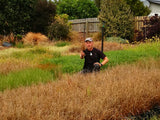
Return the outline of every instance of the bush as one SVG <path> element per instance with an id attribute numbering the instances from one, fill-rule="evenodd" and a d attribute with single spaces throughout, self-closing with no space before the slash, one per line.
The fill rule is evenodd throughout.
<path id="1" fill-rule="evenodd" d="M 138 41 L 145 41 L 145 39 L 149 39 L 153 37 L 154 36 L 160 37 L 160 17 L 159 17 L 155 15 L 156 16 L 152 16 L 149 20 L 144 19 L 143 22 L 145 26 L 146 27 L 143 27 L 141 31 L 135 30 L 135 40 Z"/>
<path id="2" fill-rule="evenodd" d="M 55 21 L 48 27 L 48 36 L 52 41 L 53 39 L 53 38 L 62 40 L 68 37 L 69 31 L 69 27 L 70 29 L 68 22 L 68 15 L 64 14 L 62 15 L 58 15 L 55 17 Z"/>
<path id="3" fill-rule="evenodd" d="M 124 39 L 128 39 L 131 43 L 133 37 L 134 29 L 134 24 L 133 14 L 131 13 L 130 6 L 126 4 L 127 3 L 123 0 L 115 0 L 117 1 L 109 0 L 104 0 L 101 5 L 101 10 L 99 15 L 100 23 L 101 21 L 101 26 L 104 26 L 105 30 L 105 36 L 108 37 L 120 37 Z"/>
<path id="4" fill-rule="evenodd" d="M 148 30 L 146 31 L 148 31 L 146 35 L 147 38 L 152 38 L 154 36 L 159 36 L 160 38 L 160 17 L 156 16 L 154 16 L 150 18 L 149 25 L 150 25 L 152 26 L 147 28 Z"/>

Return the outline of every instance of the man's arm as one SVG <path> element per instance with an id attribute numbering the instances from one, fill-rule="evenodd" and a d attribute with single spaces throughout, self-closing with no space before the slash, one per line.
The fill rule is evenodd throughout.
<path id="1" fill-rule="evenodd" d="M 102 66 L 106 64 L 109 60 L 107 57 L 105 57 L 102 62 L 101 65 Z"/>
<path id="2" fill-rule="evenodd" d="M 105 57 L 102 62 L 102 63 L 97 62 L 93 64 L 99 64 L 100 67 L 106 64 L 109 60 L 107 57 Z"/>

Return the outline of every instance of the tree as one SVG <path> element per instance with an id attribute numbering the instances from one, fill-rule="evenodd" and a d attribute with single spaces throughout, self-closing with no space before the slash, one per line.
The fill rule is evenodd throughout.
<path id="1" fill-rule="evenodd" d="M 79 18 L 88 18 L 97 17 L 99 12 L 93 1 L 89 0 L 78 0 L 77 3 L 77 7 L 76 7 L 77 9 L 77 13 Z"/>
<path id="2" fill-rule="evenodd" d="M 101 6 L 101 10 L 99 16 L 99 17 L 101 24 L 103 24 L 105 28 L 105 33 L 106 37 L 119 37 L 130 40 L 131 41 L 134 31 L 133 33 L 134 28 L 133 15 L 131 12 L 129 5 L 128 6 L 124 0 L 103 0 Z"/>
<path id="3" fill-rule="evenodd" d="M 131 10 L 132 11 L 134 16 L 145 16 L 149 15 L 150 11 L 151 12 L 147 6 L 144 6 L 143 2 L 142 2 L 139 0 L 125 0 L 128 5 L 130 6 Z M 98 8 L 100 9 L 100 5 L 101 3 L 100 2 L 104 0 L 94 0 L 95 3 Z"/>
<path id="4" fill-rule="evenodd" d="M 35 0 L 4 0 L 0 0 L 0 30 L 0 34 L 2 34 L 6 35 L 11 33 L 12 31 L 15 34 L 22 34 L 26 32 L 26 31 L 30 31 L 31 27 L 31 16 L 33 9 L 33 7 Z"/>
<path id="5" fill-rule="evenodd" d="M 42 0 L 0 0 L 0 34 L 6 35 L 11 33 L 16 34 L 24 34 L 30 31 L 46 33 L 46 29 L 47 27 L 50 23 L 50 17 L 53 16 L 54 18 L 56 11 L 56 7 L 52 1 Z"/>
<path id="6" fill-rule="evenodd" d="M 59 14 L 65 14 L 69 15 L 69 19 L 75 19 L 79 17 L 77 17 L 76 8 L 76 0 L 62 0 L 58 2 L 57 7 L 57 14 L 61 15 Z"/>
<path id="7" fill-rule="evenodd" d="M 147 6 L 144 6 L 143 2 L 142 2 L 139 0 L 125 0 L 128 5 L 130 6 L 131 10 L 132 11 L 134 16 L 145 16 L 149 15 L 150 11 L 151 12 Z"/>
<path id="8" fill-rule="evenodd" d="M 77 19 L 86 18 L 97 17 L 98 15 L 98 9 L 94 3 L 94 1 L 90 0 L 61 0 L 57 5 L 57 13 L 60 14 L 67 14 L 69 15 L 69 19 Z"/>
<path id="9" fill-rule="evenodd" d="M 54 18 L 54 17 L 56 13 L 56 8 L 55 4 L 51 1 L 43 0 L 38 0 L 34 8 L 32 20 L 32 31 L 35 32 L 40 32 L 47 35 L 47 29 L 49 28 L 47 28 L 51 23 L 51 19 Z"/>
<path id="10" fill-rule="evenodd" d="M 100 0 L 94 0 L 95 3 L 98 9 L 100 10 L 100 3 L 101 5 Z"/>

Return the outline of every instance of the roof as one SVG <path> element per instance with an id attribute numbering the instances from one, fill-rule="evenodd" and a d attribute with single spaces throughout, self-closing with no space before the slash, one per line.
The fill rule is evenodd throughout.
<path id="1" fill-rule="evenodd" d="M 148 1 L 153 3 L 160 4 L 160 0 L 148 0 Z"/>

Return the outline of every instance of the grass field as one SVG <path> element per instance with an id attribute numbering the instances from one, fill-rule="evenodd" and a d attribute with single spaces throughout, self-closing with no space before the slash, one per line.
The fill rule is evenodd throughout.
<path id="1" fill-rule="evenodd" d="M 22 51 L 18 49 L 14 50 L 11 49 L 12 52 L 8 51 L 0 51 L 0 69 L 1 67 L 0 73 L 1 77 L 0 80 L 1 84 L 0 89 L 2 91 L 6 89 L 9 89 L 16 88 L 23 85 L 26 86 L 36 83 L 36 84 L 40 82 L 54 80 L 58 77 L 62 76 L 63 73 L 75 73 L 80 71 L 83 67 L 84 60 L 80 60 L 79 55 L 62 55 L 62 52 L 60 52 L 56 48 L 54 52 L 53 49 L 49 48 L 41 47 L 34 47 L 36 48 L 22 49 Z M 130 63 L 146 58 L 159 58 L 160 54 L 160 42 L 143 44 L 140 45 L 132 48 L 128 48 L 123 50 L 111 51 L 105 52 L 106 56 L 110 59 L 109 63 L 101 68 L 104 69 L 108 67 L 111 67 L 122 64 Z M 25 72 L 22 71 L 28 71 L 25 73 L 27 73 L 26 77 L 22 77 Z M 38 75 L 41 70 L 41 76 Z M 12 82 L 14 81 L 19 81 L 17 82 Z M 45 74 L 47 74 L 47 78 L 46 76 Z M 59 49 L 63 49 L 63 46 L 62 48 Z M 37 76 L 36 78 L 34 77 Z M 31 79 L 34 78 L 36 79 Z M 24 82 L 27 81 L 29 82 Z"/>
<path id="2" fill-rule="evenodd" d="M 118 119 L 138 119 L 145 118 L 153 120 L 158 120 L 160 117 L 158 112 L 151 118 L 145 114 L 156 106 L 160 106 L 160 88 L 159 90 L 160 82 L 160 45 L 159 41 L 154 43 L 147 43 L 112 51 L 104 52 L 110 61 L 107 65 L 103 66 L 102 71 L 98 74 L 94 74 L 80 75 L 78 72 L 82 69 L 84 60 L 80 59 L 78 54 L 70 55 L 69 50 L 70 47 L 68 43 L 58 44 L 57 46 L 47 47 L 42 46 L 29 48 L 20 48 L 22 49 L 12 48 L 0 51 L 0 102 L 0 118 L 3 120 L 19 120 L 24 119 L 28 120 L 32 119 L 37 120 L 77 120 L 87 120 Z"/>

